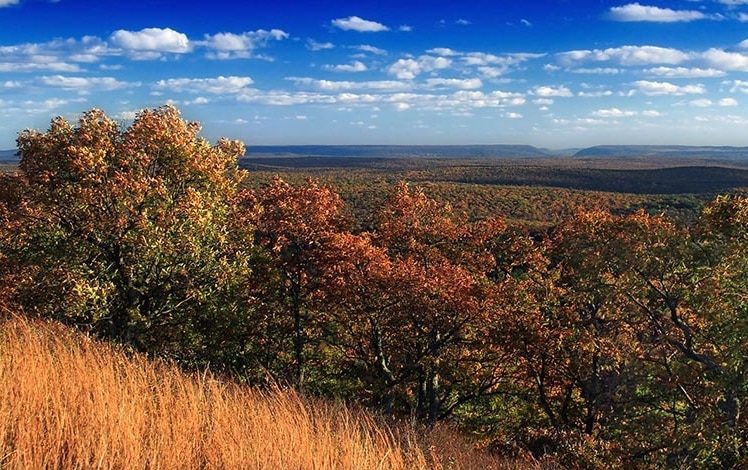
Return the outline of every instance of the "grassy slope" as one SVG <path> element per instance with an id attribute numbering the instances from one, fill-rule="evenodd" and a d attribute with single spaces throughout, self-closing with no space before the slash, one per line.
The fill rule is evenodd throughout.
<path id="1" fill-rule="evenodd" d="M 170 366 L 129 355 L 57 324 L 14 318 L 0 322 L 0 430 L 0 468 L 120 469 L 171 468 L 342 469 L 493 468 L 541 468 L 537 463 L 518 460 L 504 462 L 472 449 L 444 427 L 428 435 L 405 431 L 395 433 L 365 413 L 321 400 L 306 399 L 290 391 L 260 392 L 221 381 L 208 374 L 189 376 Z"/>

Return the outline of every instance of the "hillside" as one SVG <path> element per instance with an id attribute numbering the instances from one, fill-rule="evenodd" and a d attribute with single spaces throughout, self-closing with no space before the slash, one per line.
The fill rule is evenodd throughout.
<path id="1" fill-rule="evenodd" d="M 15 162 L 19 161 L 18 160 L 18 156 L 16 154 L 17 151 L 14 149 L 10 149 L 8 150 L 0 150 L 0 163 Z"/>
<path id="2" fill-rule="evenodd" d="M 743 159 L 748 158 L 748 147 L 718 146 L 695 146 L 673 145 L 601 145 L 587 148 L 578 151 L 573 155 L 576 157 L 599 156 L 629 156 L 666 157 L 717 157 L 729 159 Z"/>
<path id="3" fill-rule="evenodd" d="M 456 468 L 542 468 L 529 460 L 502 463 L 496 458 L 472 450 L 444 428 L 420 437 L 410 431 L 393 432 L 365 412 L 321 400 L 305 398 L 289 390 L 260 391 L 237 386 L 206 373 L 190 376 L 167 364 L 132 355 L 53 322 L 37 322 L 16 318 L 0 320 L 0 417 L 0 467 L 11 469 L 34 468 L 64 469 L 73 468 L 198 468 L 397 469 L 442 468 L 441 460 L 454 462 Z"/>
<path id="4" fill-rule="evenodd" d="M 505 157 L 521 157 L 525 158 L 538 157 L 547 157 L 548 153 L 530 145 L 504 145 L 498 144 L 496 145 L 300 145 L 278 146 L 259 146 L 251 145 L 247 146 L 247 156 L 273 155 L 339 157 L 346 157 L 407 158 L 411 157 L 466 158 Z"/>

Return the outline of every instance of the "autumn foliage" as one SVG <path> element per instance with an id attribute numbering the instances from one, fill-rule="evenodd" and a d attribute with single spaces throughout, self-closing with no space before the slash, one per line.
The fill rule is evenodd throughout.
<path id="1" fill-rule="evenodd" d="M 253 176 L 237 169 L 243 145 L 223 139 L 213 146 L 198 137 L 197 125 L 183 121 L 174 107 L 143 111 L 126 130 L 97 110 L 85 113 L 76 126 L 57 118 L 46 132 L 24 131 L 19 136 L 20 171 L 0 188 L 2 308 L 31 315 L 56 318 L 151 355 L 169 357 L 185 368 L 211 368 L 255 385 L 289 384 L 307 393 L 352 400 L 395 418 L 406 418 L 432 426 L 444 420 L 462 426 L 498 451 L 552 455 L 571 468 L 720 468 L 748 466 L 746 415 L 740 408 L 746 397 L 747 349 L 748 199 L 735 194 L 715 198 L 695 221 L 685 222 L 641 211 L 625 214 L 580 209 L 542 233 L 507 226 L 501 214 L 477 219 L 429 197 L 423 189 L 403 182 L 392 186 L 365 220 L 356 220 L 334 188 L 310 179 L 294 185 L 277 178 L 259 187 L 242 184 Z"/>

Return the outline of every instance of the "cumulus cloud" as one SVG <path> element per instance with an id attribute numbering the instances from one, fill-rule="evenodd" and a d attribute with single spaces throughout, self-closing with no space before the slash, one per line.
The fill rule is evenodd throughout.
<path id="1" fill-rule="evenodd" d="M 31 57 L 29 62 L 12 61 L 4 62 L 0 62 L 0 72 L 31 72 L 36 71 L 59 72 L 80 72 L 81 68 L 76 64 L 72 64 L 53 58 L 50 61 L 48 57 Z"/>
<path id="2" fill-rule="evenodd" d="M 590 98 L 595 98 L 608 96 L 612 96 L 613 92 L 609 90 L 599 90 L 595 91 L 580 91 L 577 96 L 581 97 Z"/>
<path id="3" fill-rule="evenodd" d="M 341 72 L 363 72 L 368 70 L 367 66 L 363 63 L 359 61 L 355 61 L 350 64 L 331 65 L 325 66 L 326 69 Z"/>
<path id="4" fill-rule="evenodd" d="M 347 18 L 341 18 L 332 20 L 332 25 L 340 29 L 361 32 L 380 32 L 390 30 L 387 26 L 377 22 L 363 19 L 357 16 L 351 16 Z"/>
<path id="5" fill-rule="evenodd" d="M 712 48 L 703 53 L 703 59 L 712 66 L 722 70 L 737 71 L 745 72 L 748 71 L 748 55 L 735 52 L 728 52 L 720 49 Z"/>
<path id="6" fill-rule="evenodd" d="M 530 93 L 536 96 L 547 97 L 570 97 L 574 95 L 567 87 L 563 86 L 556 87 L 546 86 L 536 86 Z"/>
<path id="7" fill-rule="evenodd" d="M 205 40 L 198 44 L 216 52 L 208 57 L 212 58 L 224 59 L 237 58 L 249 58 L 255 49 L 266 46 L 269 41 L 287 39 L 290 34 L 278 29 L 268 30 L 260 30 L 238 34 L 232 33 L 218 33 L 214 35 L 205 35 Z"/>
<path id="8" fill-rule="evenodd" d="M 0 8 L 6 7 L 12 5 L 18 4 L 19 2 L 19 0 L 0 0 Z"/>
<path id="9" fill-rule="evenodd" d="M 430 78 L 426 82 L 427 87 L 444 87 L 464 89 L 476 89 L 480 88 L 484 85 L 481 80 L 477 78 L 463 79 Z"/>
<path id="10" fill-rule="evenodd" d="M 113 53 L 105 42 L 98 38 L 90 36 L 85 36 L 81 39 L 58 39 L 41 43 L 32 43 L 4 46 L 0 46 L 0 72 L 32 72 L 36 71 L 61 72 L 81 72 L 80 63 L 93 63 L 99 60 L 102 56 L 109 55 Z"/>
<path id="11" fill-rule="evenodd" d="M 370 45 L 359 45 L 357 46 L 352 46 L 353 48 L 362 52 L 373 53 L 371 54 L 380 55 L 386 55 L 387 51 L 383 49 Z"/>
<path id="12" fill-rule="evenodd" d="M 436 48 L 433 48 L 426 51 L 429 54 L 433 54 L 447 57 L 460 55 L 460 53 L 450 48 L 440 47 Z"/>
<path id="13" fill-rule="evenodd" d="M 586 50 L 577 50 L 560 53 L 556 55 L 557 60 L 564 65 L 573 66 L 585 62 L 603 62 L 607 61 L 616 62 L 625 66 L 630 66 L 656 64 L 660 64 L 677 65 L 692 58 L 692 54 L 675 49 L 648 45 L 646 46 L 624 46 L 615 48 Z"/>
<path id="14" fill-rule="evenodd" d="M 60 88 L 67 90 L 77 91 L 81 93 L 85 93 L 96 90 L 108 91 L 120 89 L 133 86 L 139 86 L 139 83 L 131 83 L 120 81 L 112 77 L 71 77 L 59 75 L 53 76 L 44 76 L 39 78 L 39 83 L 48 86 Z"/>
<path id="15" fill-rule="evenodd" d="M 740 80 L 735 80 L 731 82 L 729 81 L 722 82 L 722 85 L 729 86 L 731 87 L 729 91 L 732 93 L 740 92 L 744 93 L 748 93 L 748 81 Z"/>
<path id="16" fill-rule="evenodd" d="M 573 73 L 584 74 L 609 75 L 615 75 L 621 73 L 621 70 L 617 68 L 605 67 L 599 67 L 595 68 L 581 68 L 568 70 Z"/>
<path id="17" fill-rule="evenodd" d="M 699 99 L 690 101 L 689 103 L 691 106 L 698 107 L 709 107 L 713 105 L 713 104 L 712 100 L 704 98 L 703 99 Z"/>
<path id="18" fill-rule="evenodd" d="M 236 94 L 245 90 L 253 81 L 250 77 L 230 76 L 226 77 L 221 76 L 214 78 L 178 78 L 163 80 L 159 80 L 153 87 L 158 90 L 168 90 L 174 92 L 205 93 L 218 94 Z"/>
<path id="19" fill-rule="evenodd" d="M 738 106 L 738 101 L 733 98 L 723 98 L 718 101 L 718 105 L 724 107 L 729 107 Z"/>
<path id="20" fill-rule="evenodd" d="M 668 82 L 661 82 L 641 80 L 634 82 L 637 91 L 649 96 L 664 95 L 675 95 L 677 96 L 689 94 L 703 94 L 707 92 L 704 86 L 700 84 L 679 86 Z"/>
<path id="21" fill-rule="evenodd" d="M 445 69 L 451 66 L 452 62 L 450 59 L 444 57 L 422 56 L 417 59 L 400 59 L 393 64 L 388 69 L 388 73 L 395 76 L 400 79 L 404 79 L 409 80 L 413 79 L 422 72 L 429 72 L 434 70 Z"/>
<path id="22" fill-rule="evenodd" d="M 612 118 L 627 117 L 636 116 L 638 113 L 634 111 L 624 111 L 614 107 L 615 108 L 597 110 L 592 113 L 593 116 L 603 118 Z"/>
<path id="23" fill-rule="evenodd" d="M 657 67 L 645 70 L 645 72 L 651 75 L 659 76 L 669 78 L 708 78 L 721 77 L 727 75 L 724 71 L 711 68 L 706 69 L 702 68 L 670 67 Z"/>
<path id="24" fill-rule="evenodd" d="M 186 35 L 169 28 L 148 28 L 138 31 L 117 30 L 110 36 L 109 41 L 113 46 L 128 50 L 137 51 L 179 53 L 187 53 L 190 49 L 190 44 Z"/>
<path id="25" fill-rule="evenodd" d="M 412 84 L 408 82 L 395 81 L 391 80 L 365 81 L 340 81 L 322 80 L 305 77 L 301 78 L 288 78 L 300 86 L 307 86 L 318 90 L 339 92 L 339 91 L 362 90 L 367 90 L 389 92 L 408 90 L 412 88 Z"/>
<path id="26" fill-rule="evenodd" d="M 330 42 L 321 43 L 310 39 L 307 42 L 307 49 L 314 51 L 327 50 L 335 48 L 335 45 Z"/>
<path id="27" fill-rule="evenodd" d="M 660 111 L 654 110 L 646 110 L 641 112 L 641 115 L 647 117 L 658 117 L 663 115 Z"/>
<path id="28" fill-rule="evenodd" d="M 633 3 L 618 7 L 612 7 L 609 12 L 609 18 L 615 21 L 628 22 L 662 22 L 666 23 L 677 22 L 688 22 L 707 18 L 707 16 L 699 11 L 689 10 L 675 10 L 668 8 L 662 8 L 651 6 L 645 6 L 638 3 Z"/>

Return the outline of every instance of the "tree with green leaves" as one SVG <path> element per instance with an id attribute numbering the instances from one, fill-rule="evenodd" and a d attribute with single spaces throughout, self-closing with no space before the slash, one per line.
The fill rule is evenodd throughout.
<path id="1" fill-rule="evenodd" d="M 4 249 L 22 264 L 27 275 L 14 296 L 27 313 L 52 317 L 88 328 L 100 335 L 118 340 L 139 350 L 193 359 L 212 329 L 231 320 L 227 317 L 238 314 L 236 292 L 249 270 L 251 248 L 232 224 L 237 206 L 233 202 L 244 173 L 238 169 L 237 160 L 245 151 L 241 142 L 221 140 L 214 146 L 198 136 L 200 125 L 183 120 L 174 106 L 141 111 L 127 129 L 98 110 L 87 111 L 75 125 L 60 117 L 53 120 L 47 131 L 25 130 L 16 138 L 20 157 L 17 194 L 12 207 L 5 203 L 4 211 L 11 211 L 16 223 Z"/>

